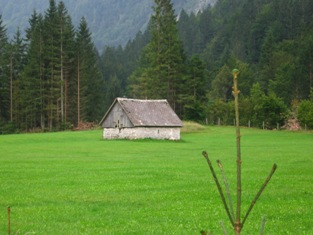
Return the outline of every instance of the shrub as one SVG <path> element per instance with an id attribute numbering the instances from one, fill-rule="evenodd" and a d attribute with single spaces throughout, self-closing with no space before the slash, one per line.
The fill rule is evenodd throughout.
<path id="1" fill-rule="evenodd" d="M 234 113 L 233 101 L 226 102 L 220 99 L 216 100 L 208 106 L 208 111 L 209 121 L 212 123 L 217 123 L 219 118 L 222 125 L 233 125 L 234 116 L 233 112 Z"/>
<path id="2" fill-rule="evenodd" d="M 288 109 L 283 100 L 279 98 L 274 94 L 266 95 L 262 92 L 259 84 L 255 84 L 252 88 L 250 97 L 244 98 L 241 107 L 240 105 L 242 115 L 241 119 L 246 123 L 251 120 L 252 125 L 258 127 L 263 127 L 263 121 L 265 125 L 265 128 L 269 129 L 273 129 L 277 127 L 277 123 L 278 125 L 283 126 L 285 122 L 285 118 L 288 112 Z"/>
<path id="3" fill-rule="evenodd" d="M 309 128 L 313 128 L 313 101 L 309 100 L 302 100 L 304 101 L 300 102 L 298 109 L 298 119 L 300 122 L 302 127 L 306 126 L 305 125 Z"/>
<path id="4" fill-rule="evenodd" d="M 0 120 L 0 134 L 12 134 L 18 132 L 17 128 L 14 122 L 6 122 L 2 120 Z"/>

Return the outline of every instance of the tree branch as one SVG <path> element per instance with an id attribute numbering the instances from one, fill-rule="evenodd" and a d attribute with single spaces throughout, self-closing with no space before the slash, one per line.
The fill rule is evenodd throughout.
<path id="1" fill-rule="evenodd" d="M 223 203 L 228 216 L 232 225 L 234 226 L 234 222 L 231 215 L 225 199 L 221 186 L 216 175 L 211 162 L 208 157 L 208 155 L 206 151 L 203 151 L 202 154 L 205 158 L 206 159 L 213 176 L 214 180 L 216 184 L 221 197 Z"/>
<path id="2" fill-rule="evenodd" d="M 277 168 L 277 166 L 278 165 L 274 164 L 270 173 L 265 181 L 257 194 L 251 204 L 242 222 L 242 229 L 243 227 L 243 226 L 249 214 L 254 206 L 256 202 L 260 196 L 262 192 L 265 188 L 270 180 L 272 176 L 275 172 Z"/>

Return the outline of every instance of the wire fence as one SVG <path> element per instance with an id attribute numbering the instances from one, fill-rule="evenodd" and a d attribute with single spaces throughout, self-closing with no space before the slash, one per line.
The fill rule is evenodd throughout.
<path id="1" fill-rule="evenodd" d="M 298 123 L 296 123 L 292 125 L 286 125 L 288 124 L 281 125 L 281 124 L 277 122 L 276 125 L 270 125 L 266 122 L 264 121 L 260 123 L 255 124 L 250 120 L 246 121 L 248 122 L 242 122 L 241 121 L 240 126 L 244 127 L 253 128 L 257 128 L 265 130 L 283 130 L 302 131 L 309 131 L 313 130 L 311 129 L 306 125 L 308 124 L 301 125 Z M 232 124 L 229 120 L 225 122 L 223 119 L 219 118 L 218 119 L 209 121 L 208 117 L 207 119 L 206 117 L 205 124 L 208 125 L 227 126 L 234 125 L 232 126 L 236 126 L 236 121 L 237 120 L 233 119 Z"/>

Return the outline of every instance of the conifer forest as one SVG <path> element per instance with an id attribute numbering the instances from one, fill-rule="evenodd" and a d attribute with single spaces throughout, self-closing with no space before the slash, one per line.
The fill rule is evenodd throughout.
<path id="1" fill-rule="evenodd" d="M 210 6 L 198 13 L 189 13 L 183 10 L 176 16 L 171 0 L 154 0 L 153 11 L 148 27 L 144 32 L 140 32 L 124 46 L 113 47 L 108 45 L 100 51 L 96 49 L 86 19 L 82 17 L 79 25 L 75 27 L 64 3 L 49 0 L 49 6 L 44 13 L 33 12 L 29 19 L 28 29 L 17 29 L 13 37 L 9 38 L 6 31 L 6 27 L 0 14 L 0 134 L 36 131 L 55 131 L 69 129 L 75 127 L 81 122 L 91 122 L 98 123 L 116 97 L 122 97 L 146 99 L 167 99 L 175 112 L 184 120 L 191 120 L 211 124 L 219 122 L 224 125 L 233 125 L 234 116 L 232 90 L 232 69 L 239 68 L 238 84 L 240 91 L 240 124 L 273 129 L 286 125 L 291 120 L 295 120 L 304 128 L 313 129 L 313 0 L 217 0 L 214 6 Z"/>

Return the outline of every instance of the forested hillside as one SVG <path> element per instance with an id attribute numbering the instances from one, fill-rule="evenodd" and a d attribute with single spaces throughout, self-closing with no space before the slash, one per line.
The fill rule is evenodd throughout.
<path id="1" fill-rule="evenodd" d="M 102 50 L 105 45 L 113 46 L 124 45 L 128 40 L 133 38 L 139 30 L 145 31 L 152 11 L 153 0 L 92 0 L 88 1 L 82 0 L 62 0 L 66 6 L 73 21 L 74 26 L 78 26 L 82 17 L 84 17 L 88 23 L 90 29 L 92 33 L 93 40 L 98 50 Z M 13 35 L 18 27 L 23 31 L 28 27 L 28 20 L 34 9 L 39 13 L 43 13 L 49 7 L 49 0 L 15 0 L 11 1 L 5 0 L 0 0 L 0 13 L 7 28 L 9 37 Z M 178 14 L 182 8 L 188 12 L 201 10 L 210 4 L 214 4 L 215 0 L 173 0 L 174 6 Z M 56 0 L 57 5 L 61 0 Z"/>
<path id="2" fill-rule="evenodd" d="M 185 119 L 202 120 L 208 119 L 209 123 L 233 124 L 234 116 L 232 91 L 232 69 L 237 68 L 241 71 L 239 77 L 239 85 L 241 92 L 241 118 L 242 124 L 262 127 L 271 129 L 288 124 L 288 120 L 296 124 L 298 118 L 303 127 L 307 126 L 313 127 L 313 104 L 309 101 L 312 88 L 313 76 L 313 2 L 309 0 L 298 1 L 286 0 L 218 0 L 214 7 L 209 7 L 200 14 L 189 14 L 183 11 L 180 16 L 177 26 L 179 38 L 183 43 L 184 57 L 177 52 L 172 55 L 172 60 L 157 68 L 153 62 L 153 57 L 161 56 L 148 52 L 155 38 L 147 33 L 139 35 L 123 49 L 108 48 L 103 54 L 103 58 L 109 58 L 109 54 L 119 57 L 117 61 L 121 62 L 125 58 L 122 68 L 125 68 L 125 75 L 119 73 L 124 70 L 114 68 L 114 79 L 107 80 L 108 87 L 112 86 L 122 94 L 127 94 L 133 97 L 144 98 L 156 98 L 165 97 L 171 100 L 175 93 L 175 103 L 171 103 L 176 112 Z M 181 59 L 183 70 L 171 71 L 167 67 Z M 167 93 L 157 93 L 157 86 L 167 86 Z M 156 83 L 153 74 L 163 74 L 163 79 Z M 104 74 L 110 78 L 110 70 L 105 70 Z M 144 48 L 140 57 L 138 53 L 140 48 Z M 171 52 L 172 48 L 167 48 L 167 53 Z M 102 60 L 105 67 L 108 61 Z"/>
<path id="3" fill-rule="evenodd" d="M 184 11 L 179 15 L 179 21 L 170 0 L 155 1 L 148 31 L 140 32 L 124 46 L 106 47 L 100 55 L 95 48 L 87 22 L 83 17 L 75 28 L 65 4 L 50 1 L 50 5 L 43 14 L 34 13 L 29 17 L 30 25 L 23 40 L 18 30 L 12 40 L 8 39 L 4 22 L 0 20 L 0 133 L 30 130 L 58 130 L 77 125 L 80 121 L 97 122 L 116 96 L 123 96 L 137 98 L 167 98 L 174 109 L 184 120 L 207 121 L 211 123 L 233 124 L 234 119 L 231 72 L 234 67 L 240 70 L 239 77 L 241 124 L 262 127 L 272 129 L 299 120 L 302 127 L 313 128 L 313 95 L 312 91 L 313 73 L 313 1 L 309 0 L 296 1 L 290 0 L 218 0 L 213 7 L 209 7 L 197 14 Z"/>

